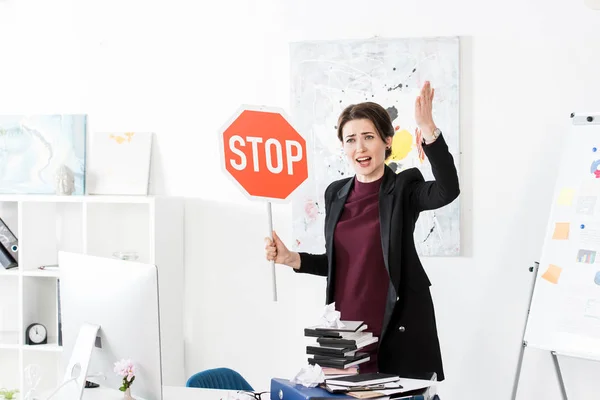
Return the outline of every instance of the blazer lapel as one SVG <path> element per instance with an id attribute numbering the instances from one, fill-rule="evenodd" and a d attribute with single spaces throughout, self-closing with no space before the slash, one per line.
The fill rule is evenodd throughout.
<path id="1" fill-rule="evenodd" d="M 337 193 L 333 195 L 333 199 L 331 203 L 331 208 L 329 209 L 330 217 L 331 218 L 328 222 L 326 226 L 325 238 L 327 245 L 327 249 L 333 249 L 333 233 L 342 213 L 345 204 L 351 189 L 354 183 L 354 179 L 351 179 L 343 185 Z M 330 262 L 331 265 L 331 259 Z"/>
<path id="2" fill-rule="evenodd" d="M 384 177 L 381 186 L 379 196 L 379 207 L 380 229 L 381 238 L 384 262 L 389 275 L 391 278 L 389 261 L 390 241 L 391 220 L 393 204 L 393 193 L 396 175 L 387 165 L 385 168 Z"/>
<path id="3" fill-rule="evenodd" d="M 348 182 L 343 185 L 333 197 L 331 207 L 329 213 L 330 213 L 329 220 L 326 224 L 325 238 L 329 257 L 328 261 L 329 273 L 331 276 L 333 261 L 333 248 L 334 232 L 344 207 L 347 198 L 350 191 L 353 186 L 354 178 L 348 180 Z"/>
<path id="4" fill-rule="evenodd" d="M 390 269 L 389 259 L 390 247 L 391 221 L 393 209 L 394 191 L 396 175 L 390 168 L 386 166 L 384 176 L 380 190 L 379 197 L 379 210 L 381 238 L 384 262 L 390 279 L 388 285 L 388 290 L 383 322 L 382 321 L 381 341 L 386 333 L 397 298 L 396 289 L 392 280 L 392 275 Z"/>

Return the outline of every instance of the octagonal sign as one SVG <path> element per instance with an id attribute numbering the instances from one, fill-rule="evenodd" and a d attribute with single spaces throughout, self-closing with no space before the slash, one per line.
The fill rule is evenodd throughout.
<path id="1" fill-rule="evenodd" d="M 253 199 L 263 199 L 276 202 L 283 202 L 308 178 L 306 143 L 303 137 L 295 130 L 285 112 L 279 108 L 244 105 L 238 110 L 223 127 L 219 132 L 222 158 L 222 166 L 226 172 L 243 190 L 246 195 Z"/>

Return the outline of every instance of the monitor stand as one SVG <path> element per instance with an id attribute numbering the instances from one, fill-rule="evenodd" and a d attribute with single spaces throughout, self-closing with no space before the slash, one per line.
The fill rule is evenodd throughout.
<path id="1" fill-rule="evenodd" d="M 71 356 L 64 375 L 63 381 L 49 398 L 60 392 L 61 394 L 60 398 L 71 399 L 82 399 L 84 390 L 86 386 L 88 370 L 93 349 L 95 348 L 96 339 L 100 326 L 88 323 L 84 323 L 81 327 L 72 350 Z M 66 396 L 61 395 L 66 392 Z M 72 380 L 75 383 L 71 384 Z"/>

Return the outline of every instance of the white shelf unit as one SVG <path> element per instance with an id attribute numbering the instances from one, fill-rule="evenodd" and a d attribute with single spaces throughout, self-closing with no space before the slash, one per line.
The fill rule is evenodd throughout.
<path id="1" fill-rule="evenodd" d="M 68 359 L 58 342 L 58 327 L 57 286 L 60 276 L 59 271 L 45 271 L 38 268 L 43 265 L 57 264 L 58 251 L 69 251 L 110 258 L 118 251 L 136 251 L 140 262 L 157 264 L 159 272 L 163 380 L 165 385 L 184 385 L 183 293 L 184 289 L 184 202 L 182 198 L 153 196 L 74 196 L 0 195 L 0 216 L 19 240 L 19 267 L 9 270 L 0 269 L 0 387 L 19 389 L 21 396 L 29 390 L 24 371 L 29 364 L 40 365 L 42 376 L 38 391 L 52 390 L 63 378 L 63 367 Z M 25 329 L 33 322 L 43 323 L 48 330 L 48 344 L 33 346 L 25 345 Z"/>

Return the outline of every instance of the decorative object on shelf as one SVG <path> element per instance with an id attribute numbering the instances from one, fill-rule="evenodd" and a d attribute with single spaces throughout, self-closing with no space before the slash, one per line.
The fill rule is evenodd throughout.
<path id="1" fill-rule="evenodd" d="M 40 323 L 31 323 L 27 328 L 25 334 L 26 334 L 25 341 L 26 345 L 36 345 L 47 344 L 47 330 L 45 326 Z"/>
<path id="2" fill-rule="evenodd" d="M 148 195 L 148 188 L 153 134 L 142 132 L 127 132 L 122 134 L 94 132 L 91 136 L 90 156 L 87 174 L 87 189 L 89 194 L 116 195 Z"/>
<path id="3" fill-rule="evenodd" d="M 123 359 L 114 363 L 114 372 L 119 376 L 123 377 L 122 386 L 118 389 L 124 393 L 124 400 L 132 400 L 130 388 L 133 383 L 135 379 L 135 366 L 133 362 L 129 359 Z"/>
<path id="4" fill-rule="evenodd" d="M 133 251 L 118 251 L 113 253 L 113 257 L 118 259 L 130 261 L 135 261 L 139 259 L 139 256 L 137 252 Z"/>
<path id="5" fill-rule="evenodd" d="M 18 264 L 19 259 L 18 258 L 19 252 L 18 239 L 10 229 L 6 223 L 0 218 L 0 244 L 11 253 L 12 256 Z"/>
<path id="6" fill-rule="evenodd" d="M 72 171 L 65 165 L 61 165 L 57 170 L 55 177 L 55 190 L 57 195 L 72 195 L 75 189 L 74 176 Z"/>
<path id="7" fill-rule="evenodd" d="M 18 389 L 9 390 L 4 388 L 1 388 L 0 391 L 0 397 L 1 395 L 3 399 L 10 400 L 15 399 L 15 394 L 20 392 L 19 391 Z"/>
<path id="8" fill-rule="evenodd" d="M 40 366 L 36 364 L 30 364 L 24 369 L 25 377 L 25 382 L 29 390 L 25 393 L 24 400 L 36 400 L 38 397 L 36 393 L 37 388 L 41 380 Z"/>
<path id="9" fill-rule="evenodd" d="M 74 195 L 85 195 L 86 144 L 87 115 L 6 115 L 0 117 L 0 139 L 2 143 L 3 157 L 0 158 L 0 193 L 21 194 L 55 194 L 55 174 L 60 165 L 66 165 L 74 174 Z"/>
<path id="10" fill-rule="evenodd" d="M 59 265 L 57 264 L 50 264 L 46 265 L 42 265 L 38 267 L 39 270 L 48 271 L 59 271 Z"/>

